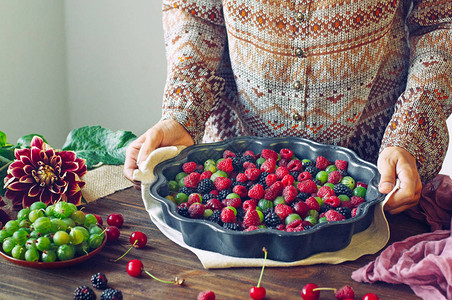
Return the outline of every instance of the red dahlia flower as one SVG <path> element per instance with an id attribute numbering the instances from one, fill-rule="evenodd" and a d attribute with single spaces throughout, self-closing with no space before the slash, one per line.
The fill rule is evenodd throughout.
<path id="1" fill-rule="evenodd" d="M 69 151 L 56 151 L 47 144 L 39 137 L 35 136 L 32 140 L 29 148 L 15 150 L 15 159 L 8 169 L 7 174 L 4 180 L 5 186 L 5 197 L 11 199 L 14 208 L 28 207 L 33 203 L 39 201 L 43 202 L 47 204 L 52 204 L 61 201 L 69 202 L 77 205 L 81 203 L 81 190 L 86 183 L 80 178 L 85 175 L 87 169 L 85 163 L 84 159 L 76 158 L 75 152 Z"/>

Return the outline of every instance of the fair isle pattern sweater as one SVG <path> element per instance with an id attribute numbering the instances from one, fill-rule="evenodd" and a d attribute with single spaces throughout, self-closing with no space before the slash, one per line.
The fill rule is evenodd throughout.
<path id="1" fill-rule="evenodd" d="M 381 148 L 398 145 L 410 152 L 417 160 L 419 173 L 424 182 L 439 173 L 448 145 L 447 117 L 451 114 L 452 46 L 452 0 L 348 0 L 163 0 L 163 19 L 168 66 L 168 74 L 163 103 L 163 119 L 174 119 L 183 125 L 197 142 L 212 142 L 235 136 L 299 136 L 323 143 L 343 146 L 354 150 L 360 157 L 375 163 Z"/>

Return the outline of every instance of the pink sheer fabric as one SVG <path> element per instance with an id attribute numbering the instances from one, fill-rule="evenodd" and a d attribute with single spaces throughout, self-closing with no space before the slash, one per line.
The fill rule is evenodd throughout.
<path id="1" fill-rule="evenodd" d="M 416 295 L 424 299 L 452 299 L 452 238 L 451 234 L 452 198 L 452 181 L 449 176 L 439 175 L 423 187 L 420 201 L 417 207 L 408 212 L 412 217 L 429 222 L 432 232 L 409 237 L 403 241 L 394 243 L 388 247 L 372 262 L 352 273 L 352 279 L 356 281 L 371 283 L 378 281 L 382 281 L 395 284 L 403 283 L 409 285 Z"/>

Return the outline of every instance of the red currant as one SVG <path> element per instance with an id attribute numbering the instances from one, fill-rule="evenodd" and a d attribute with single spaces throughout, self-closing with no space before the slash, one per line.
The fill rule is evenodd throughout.
<path id="1" fill-rule="evenodd" d="M 146 245 L 147 241 L 147 237 L 144 233 L 139 231 L 135 231 L 130 235 L 130 239 L 129 240 L 133 247 L 138 248 L 144 248 Z"/>
<path id="2" fill-rule="evenodd" d="M 254 300 L 261 300 L 265 298 L 266 292 L 265 288 L 263 287 L 258 287 L 254 286 L 256 287 L 251 287 L 249 291 L 250 297 Z"/>
<path id="3" fill-rule="evenodd" d="M 120 233 L 119 229 L 115 226 L 110 226 L 104 231 L 106 231 L 107 239 L 107 241 L 113 241 L 118 239 L 120 235 Z"/>
<path id="4" fill-rule="evenodd" d="M 372 293 L 367 293 L 369 294 L 364 295 L 362 299 L 363 300 L 379 300 L 378 296 Z"/>
<path id="5" fill-rule="evenodd" d="M 110 226 L 115 226 L 119 228 L 123 225 L 124 219 L 122 215 L 123 214 L 116 213 L 112 213 L 114 214 L 110 214 L 107 219 L 107 224 Z"/>
<path id="6" fill-rule="evenodd" d="M 301 296 L 303 300 L 318 300 L 320 297 L 320 292 L 319 290 L 313 291 L 319 287 L 316 284 L 312 283 L 308 283 L 302 288 L 301 292 Z"/>
<path id="7" fill-rule="evenodd" d="M 140 277 L 143 269 L 143 265 L 141 261 L 137 259 L 132 259 L 134 260 L 129 261 L 127 265 L 127 272 L 130 276 L 135 277 Z"/>
<path id="8" fill-rule="evenodd" d="M 95 216 L 97 220 L 97 224 L 102 226 L 103 225 L 103 221 L 101 217 L 99 215 L 95 214 L 93 215 Z"/>

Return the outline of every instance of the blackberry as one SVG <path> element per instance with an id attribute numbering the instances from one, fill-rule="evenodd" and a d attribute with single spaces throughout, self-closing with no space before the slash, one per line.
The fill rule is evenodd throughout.
<path id="1" fill-rule="evenodd" d="M 340 183 L 338 183 L 334 185 L 333 190 L 334 191 L 336 195 L 347 195 L 350 199 L 353 195 L 353 193 L 352 191 L 349 187 L 344 184 Z"/>
<path id="2" fill-rule="evenodd" d="M 351 209 L 348 207 L 337 207 L 335 210 L 341 214 L 347 219 L 351 218 Z"/>
<path id="3" fill-rule="evenodd" d="M 310 197 L 312 195 L 308 193 L 303 193 L 301 192 L 297 194 L 296 198 L 302 201 L 304 201 Z"/>
<path id="4" fill-rule="evenodd" d="M 91 282 L 94 288 L 99 289 L 105 289 L 107 286 L 108 281 L 106 276 L 105 275 L 105 274 L 99 272 L 91 276 Z"/>
<path id="5" fill-rule="evenodd" d="M 304 161 L 306 162 L 302 162 L 303 168 L 306 172 L 306 168 L 311 167 L 315 167 L 316 165 L 316 163 L 312 161 Z"/>
<path id="6" fill-rule="evenodd" d="M 256 161 L 254 157 L 250 155 L 246 155 L 242 156 L 242 164 L 246 162 L 256 163 L 254 162 Z"/>
<path id="7" fill-rule="evenodd" d="M 188 207 L 178 207 L 177 209 L 177 213 L 182 216 L 189 218 L 190 218 L 190 214 L 188 210 Z"/>
<path id="8" fill-rule="evenodd" d="M 86 286 L 80 286 L 75 289 L 73 294 L 74 296 L 73 300 L 91 300 L 96 299 L 96 296 L 94 292 L 90 287 Z"/>
<path id="9" fill-rule="evenodd" d="M 223 223 L 223 228 L 229 230 L 237 231 L 241 231 L 241 228 L 239 224 L 235 223 Z"/>
<path id="10" fill-rule="evenodd" d="M 197 192 L 201 194 L 207 194 L 215 188 L 214 185 L 214 184 L 211 179 L 207 178 L 204 178 L 198 183 L 197 188 Z"/>
<path id="11" fill-rule="evenodd" d="M 317 173 L 321 170 L 314 165 L 312 166 L 310 165 L 305 168 L 305 171 L 309 172 L 311 174 L 312 178 L 315 178 Z"/>
<path id="12" fill-rule="evenodd" d="M 183 193 L 187 195 L 188 197 L 191 194 L 196 192 L 196 189 L 192 188 L 189 188 L 184 186 L 180 188 L 179 191 L 181 193 Z"/>
<path id="13" fill-rule="evenodd" d="M 213 212 L 207 219 L 207 220 L 215 223 L 221 226 L 223 226 L 223 223 L 221 219 L 221 210 L 215 210 L 217 211 L 213 211 Z"/>
<path id="14" fill-rule="evenodd" d="M 274 208 L 272 207 L 270 208 L 268 208 L 264 209 L 263 213 L 264 217 L 268 214 L 274 212 Z"/>
<path id="15" fill-rule="evenodd" d="M 317 185 L 321 186 L 322 184 L 322 182 L 321 181 L 317 179 L 313 179 L 314 183 Z"/>
<path id="16" fill-rule="evenodd" d="M 273 228 L 280 224 L 282 224 L 282 221 L 280 217 L 273 211 L 274 212 L 269 213 L 264 217 L 264 221 L 267 226 Z"/>
<path id="17" fill-rule="evenodd" d="M 264 188 L 265 190 L 268 187 L 265 180 L 266 178 L 269 174 L 268 172 L 263 172 L 259 175 L 258 182 L 258 183 L 262 185 Z"/>
<path id="18" fill-rule="evenodd" d="M 305 225 L 307 226 L 303 226 L 303 230 L 308 230 L 312 228 L 314 226 L 310 225 Z"/>
<path id="19" fill-rule="evenodd" d="M 225 197 L 233 191 L 229 189 L 227 189 L 225 190 L 219 191 L 219 193 L 217 197 L 218 200 L 222 201 L 223 200 L 227 198 Z"/>
<path id="20" fill-rule="evenodd" d="M 342 169 L 340 169 L 338 170 L 342 177 L 348 176 L 349 175 L 347 171 Z"/>
<path id="21" fill-rule="evenodd" d="M 243 159 L 241 155 L 236 154 L 236 156 L 231 159 L 234 171 L 239 171 L 243 170 Z"/>
<path id="22" fill-rule="evenodd" d="M 296 198 L 291 202 L 290 201 L 289 206 L 293 209 L 295 204 L 301 201 L 300 199 Z"/>
<path id="23" fill-rule="evenodd" d="M 300 173 L 299 171 L 292 171 L 288 174 L 292 175 L 295 180 L 297 179 Z"/>
<path id="24" fill-rule="evenodd" d="M 123 298 L 122 292 L 119 290 L 111 288 L 108 288 L 102 292 L 101 296 L 101 300 L 122 300 Z"/>
<path id="25" fill-rule="evenodd" d="M 244 217 L 246 213 L 246 212 L 242 207 L 238 207 L 237 209 L 236 207 L 237 215 L 236 213 L 236 218 L 238 222 L 242 222 Z"/>
<path id="26" fill-rule="evenodd" d="M 215 198 L 215 195 L 208 193 L 207 194 L 203 194 L 202 197 L 202 204 L 207 204 L 207 201 L 212 199 Z"/>
<path id="27" fill-rule="evenodd" d="M 319 214 L 324 213 L 331 209 L 331 206 L 328 204 L 324 204 L 320 207 L 319 212 Z"/>

